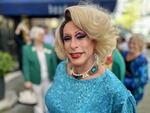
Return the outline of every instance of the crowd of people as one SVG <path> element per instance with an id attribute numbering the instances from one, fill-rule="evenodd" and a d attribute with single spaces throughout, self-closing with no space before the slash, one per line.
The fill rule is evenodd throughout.
<path id="1" fill-rule="evenodd" d="M 31 88 L 37 96 L 38 102 L 34 107 L 34 113 L 46 113 L 44 112 L 52 113 L 136 113 L 136 107 L 143 97 L 144 93 L 144 88 L 148 81 L 148 62 L 143 53 L 145 46 L 144 38 L 142 34 L 132 34 L 128 42 L 121 38 L 115 25 L 112 23 L 110 15 L 103 9 L 94 5 L 87 4 L 85 5 L 81 5 L 71 6 L 65 9 L 64 15 L 64 19 L 56 31 L 55 38 L 51 40 L 47 40 L 45 29 L 41 26 L 34 26 L 30 29 L 25 27 L 23 23 L 17 26 L 16 33 L 18 36 L 22 30 L 24 35 L 25 43 L 19 50 L 20 58 L 20 66 L 23 72 L 25 82 L 24 84 L 26 88 Z"/>

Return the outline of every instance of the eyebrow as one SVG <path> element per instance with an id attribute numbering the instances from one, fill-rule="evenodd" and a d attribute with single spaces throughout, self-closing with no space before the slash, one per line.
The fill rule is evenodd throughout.
<path id="1" fill-rule="evenodd" d="M 87 34 L 85 32 L 81 30 L 77 30 L 75 33 L 75 35 L 79 33 L 80 32 Z M 64 33 L 64 35 L 70 35 L 68 33 Z"/>
<path id="2" fill-rule="evenodd" d="M 86 35 L 86 33 L 82 31 L 80 32 L 80 31 L 74 35 L 76 36 L 81 34 L 82 35 Z"/>

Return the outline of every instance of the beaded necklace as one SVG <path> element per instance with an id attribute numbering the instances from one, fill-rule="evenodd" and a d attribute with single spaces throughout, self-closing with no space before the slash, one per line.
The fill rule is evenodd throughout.
<path id="1" fill-rule="evenodd" d="M 74 78 L 79 79 L 83 79 L 92 75 L 96 73 L 97 73 L 98 69 L 98 65 L 97 65 L 94 63 L 86 72 L 79 74 L 78 74 L 74 72 L 74 67 L 72 65 L 70 69 L 71 69 L 71 74 Z"/>

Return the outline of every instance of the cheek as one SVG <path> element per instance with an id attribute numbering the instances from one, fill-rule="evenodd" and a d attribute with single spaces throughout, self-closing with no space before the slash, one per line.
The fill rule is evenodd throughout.
<path id="1" fill-rule="evenodd" d="M 137 45 L 136 44 L 132 44 L 131 47 L 135 49 L 137 48 Z"/>
<path id="2" fill-rule="evenodd" d="M 131 44 L 128 44 L 128 48 L 131 48 Z"/>
<path id="3" fill-rule="evenodd" d="M 92 45 L 93 46 L 89 47 L 90 54 L 93 54 L 94 52 L 94 47 L 96 46 Z"/>
<path id="4" fill-rule="evenodd" d="M 130 43 L 127 45 L 131 48 L 135 47 L 134 46 L 132 43 Z"/>
<path id="5" fill-rule="evenodd" d="M 69 50 L 69 44 L 64 42 L 64 48 L 66 51 Z"/>
<path id="6" fill-rule="evenodd" d="M 44 40 L 44 37 L 41 37 L 41 40 Z"/>
<path id="7" fill-rule="evenodd" d="M 137 46 L 135 47 L 137 51 L 141 51 L 141 49 L 139 45 L 135 45 Z"/>
<path id="8" fill-rule="evenodd" d="M 90 43 L 86 44 L 86 46 L 84 46 L 85 51 L 89 52 L 87 53 L 91 55 L 92 54 L 93 54 L 95 46 L 95 44 L 93 43 Z"/>

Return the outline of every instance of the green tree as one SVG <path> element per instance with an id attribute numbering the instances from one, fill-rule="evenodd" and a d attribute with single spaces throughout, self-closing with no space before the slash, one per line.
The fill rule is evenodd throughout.
<path id="1" fill-rule="evenodd" d="M 143 1 L 141 0 L 128 0 L 128 2 L 123 13 L 122 12 L 122 16 L 121 16 L 115 20 L 115 23 L 119 25 L 121 25 L 126 28 L 126 29 L 131 30 L 133 23 L 140 18 L 141 14 L 141 10 Z"/>
<path id="2" fill-rule="evenodd" d="M 14 69 L 15 65 L 15 63 L 13 57 L 7 52 L 0 51 L 0 76 L 3 76 L 8 72 Z"/>

